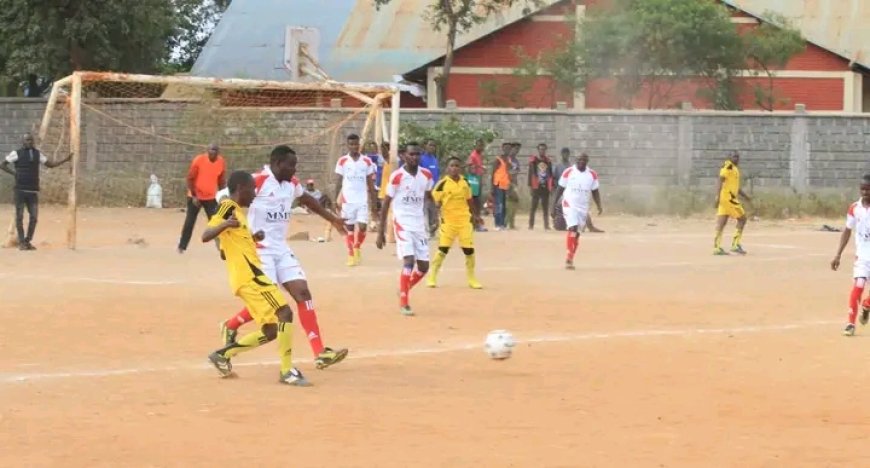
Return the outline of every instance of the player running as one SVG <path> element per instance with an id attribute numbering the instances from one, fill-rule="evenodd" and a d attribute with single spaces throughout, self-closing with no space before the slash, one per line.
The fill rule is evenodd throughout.
<path id="1" fill-rule="evenodd" d="M 860 188 L 861 198 L 849 206 L 846 219 L 846 226 L 841 236 L 837 252 L 831 263 L 831 268 L 835 271 L 839 268 L 841 256 L 850 239 L 852 232 L 855 231 L 856 257 L 853 269 L 853 275 L 854 281 L 849 300 L 849 308 L 848 323 L 842 332 L 846 336 L 853 336 L 855 332 L 855 326 L 858 304 L 862 297 L 867 280 L 870 275 L 870 175 L 865 175 L 861 181 Z M 863 301 L 860 321 L 862 325 L 866 325 L 870 316 L 870 297 Z"/>
<path id="2" fill-rule="evenodd" d="M 554 197 L 557 201 L 561 199 L 563 213 L 567 227 L 567 254 L 564 267 L 569 270 L 575 270 L 573 260 L 578 247 L 581 227 L 585 227 L 589 209 L 589 201 L 590 193 L 597 207 L 599 216 L 603 212 L 600 199 L 598 174 L 588 166 L 589 156 L 584 152 L 577 158 L 575 165 L 571 166 L 564 170 L 558 182 L 558 186 Z"/>
<path id="3" fill-rule="evenodd" d="M 751 198 L 743 192 L 740 186 L 740 175 L 739 164 L 740 156 L 737 151 L 730 151 L 729 157 L 720 170 L 716 201 L 717 212 L 716 233 L 714 241 L 714 255 L 729 255 L 721 246 L 721 241 L 724 228 L 729 218 L 734 218 L 738 221 L 732 242 L 731 252 L 742 255 L 747 253 L 743 248 L 741 243 L 744 227 L 747 221 L 745 211 L 738 197 L 742 197 L 751 203 Z"/>
<path id="4" fill-rule="evenodd" d="M 348 153 L 340 158 L 336 163 L 335 172 L 338 176 L 337 180 L 336 197 L 337 202 L 341 207 L 341 216 L 344 220 L 347 232 L 346 237 L 346 244 L 348 251 L 348 257 L 347 266 L 358 266 L 361 261 L 361 246 L 365 240 L 367 225 L 369 221 L 369 209 L 376 206 L 376 196 L 374 180 L 377 169 L 376 164 L 368 157 L 360 153 L 360 140 L 358 135 L 352 134 L 347 137 Z"/>
<path id="5" fill-rule="evenodd" d="M 466 257 L 465 263 L 468 285 L 474 289 L 482 289 L 483 285 L 475 278 L 475 260 L 473 238 L 474 227 L 482 223 L 472 195 L 471 187 L 461 174 L 461 160 L 456 157 L 448 158 L 447 175 L 436 184 L 432 193 L 434 201 L 441 207 L 441 222 L 439 230 L 439 244 L 437 252 L 427 279 L 427 286 L 433 288 L 437 286 L 437 275 L 452 245 L 457 238 L 460 246 Z"/>
<path id="6" fill-rule="evenodd" d="M 433 180 L 432 175 L 427 169 L 419 167 L 421 150 L 417 142 L 407 143 L 403 166 L 391 174 L 380 213 L 380 228 L 376 242 L 377 249 L 382 249 L 386 243 L 385 234 L 387 214 L 394 199 L 395 203 L 392 210 L 397 252 L 398 256 L 403 260 L 403 267 L 400 277 L 400 311 L 403 315 L 410 316 L 414 315 L 409 303 L 409 292 L 426 274 L 429 268 L 429 252 L 427 230 L 424 206 L 424 200 L 432 197 Z"/>
<path id="7" fill-rule="evenodd" d="M 270 158 L 270 164 L 254 176 L 255 186 L 255 196 L 248 210 L 248 221 L 251 231 L 264 233 L 265 237 L 256 244 L 258 254 L 262 262 L 264 274 L 274 283 L 281 285 L 296 301 L 299 318 L 314 354 L 316 368 L 323 369 L 342 361 L 348 353 L 347 349 L 334 350 L 323 345 L 314 305 L 305 274 L 294 252 L 286 243 L 286 237 L 294 202 L 297 198 L 302 205 L 331 223 L 339 232 L 344 233 L 343 221 L 327 210 L 313 197 L 306 193 L 295 176 L 298 158 L 290 147 L 282 145 L 273 149 Z M 226 346 L 235 342 L 238 328 L 243 324 L 252 320 L 251 311 L 246 308 L 221 324 L 221 334 Z"/>
<path id="8" fill-rule="evenodd" d="M 250 313 L 261 329 L 219 349 L 209 355 L 208 359 L 223 377 L 233 376 L 231 359 L 237 355 L 260 346 L 277 338 L 280 361 L 280 382 L 301 387 L 310 385 L 299 370 L 292 366 L 293 313 L 277 287 L 263 272 L 263 266 L 257 252 L 255 243 L 263 240 L 266 236 L 262 230 L 252 234 L 242 208 L 249 206 L 255 197 L 255 183 L 251 174 L 239 170 L 230 176 L 228 184 L 230 196 L 222 201 L 216 214 L 209 220 L 208 227 L 202 236 L 202 242 L 208 242 L 219 237 L 221 251 L 226 261 L 231 289 L 245 304 Z"/>

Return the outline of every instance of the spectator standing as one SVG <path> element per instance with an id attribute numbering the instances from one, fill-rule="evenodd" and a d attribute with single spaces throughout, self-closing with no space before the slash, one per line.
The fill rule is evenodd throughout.
<path id="1" fill-rule="evenodd" d="M 212 143 L 208 147 L 207 152 L 196 156 L 191 163 L 187 177 L 188 194 L 186 215 L 177 249 L 179 254 L 184 253 L 188 247 L 196 221 L 197 215 L 203 208 L 208 221 L 217 212 L 216 196 L 218 191 L 226 187 L 226 164 L 217 144 Z"/>
<path id="2" fill-rule="evenodd" d="M 554 187 L 554 179 L 552 167 L 552 162 L 547 155 L 547 145 L 541 142 L 537 148 L 537 154 L 531 157 L 529 162 L 528 177 L 528 185 L 530 189 L 531 197 L 531 205 L 529 219 L 529 230 L 534 230 L 535 216 L 539 202 L 541 204 L 544 226 L 544 230 L 549 230 L 549 204 L 550 194 Z"/>
<path id="3" fill-rule="evenodd" d="M 472 199 L 478 213 L 482 213 L 482 204 L 481 199 L 483 176 L 485 171 L 484 166 L 484 156 L 485 144 L 483 140 L 479 139 L 475 141 L 475 145 L 466 162 L 466 179 L 470 186 L 472 191 Z M 479 219 L 479 223 L 475 226 L 475 230 L 479 232 L 486 232 L 482 219 Z"/>
<path id="4" fill-rule="evenodd" d="M 507 226 L 506 221 L 507 199 L 508 192 L 511 186 L 510 171 L 510 154 L 512 150 L 512 144 L 506 142 L 502 144 L 502 154 L 497 157 L 493 165 L 492 178 L 492 189 L 494 208 L 494 221 L 497 231 L 505 230 Z"/>
<path id="5" fill-rule="evenodd" d="M 437 153 L 437 142 L 433 139 L 428 139 L 425 144 L 424 151 L 420 156 L 419 167 L 425 168 L 431 173 L 433 182 L 434 183 L 440 180 L 440 171 Z M 430 196 L 424 199 L 424 209 L 430 236 L 434 235 L 437 231 L 439 223 L 439 209 Z"/>
<path id="6" fill-rule="evenodd" d="M 520 171 L 520 163 L 518 157 L 521 147 L 520 143 L 514 141 L 511 146 L 509 161 L 509 166 L 510 186 L 507 194 L 506 213 L 506 224 L 508 229 L 516 230 L 515 219 L 519 201 L 519 194 L 517 190 L 518 178 Z"/>

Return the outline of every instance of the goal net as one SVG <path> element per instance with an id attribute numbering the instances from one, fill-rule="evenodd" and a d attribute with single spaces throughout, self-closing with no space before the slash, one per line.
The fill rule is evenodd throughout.
<path id="1" fill-rule="evenodd" d="M 360 135 L 363 144 L 370 142 L 397 141 L 399 112 L 398 91 L 393 86 L 350 84 L 331 81 L 309 82 L 289 82 L 87 72 L 78 72 L 54 83 L 39 131 L 37 147 L 53 161 L 72 155 L 69 170 L 43 171 L 41 202 L 66 204 L 69 210 L 68 247 L 75 248 L 77 232 L 77 206 L 114 207 L 145 207 L 152 174 L 162 188 L 163 207 L 183 207 L 187 194 L 185 179 L 191 159 L 213 143 L 218 145 L 227 162 L 228 172 L 239 170 L 256 171 L 266 163 L 272 147 L 282 144 L 290 145 L 299 155 L 298 178 L 315 178 L 319 190 L 329 193 L 333 165 L 344 149 L 345 137 L 352 133 Z M 395 160 L 396 145 L 391 145 L 391 160 Z M 10 244 L 15 242 L 14 229 L 10 228 Z"/>

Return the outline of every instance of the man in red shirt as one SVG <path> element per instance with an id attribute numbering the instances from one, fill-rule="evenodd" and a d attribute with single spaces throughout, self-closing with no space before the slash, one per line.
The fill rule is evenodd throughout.
<path id="1" fill-rule="evenodd" d="M 479 139 L 475 141 L 475 145 L 466 162 L 467 168 L 466 179 L 472 190 L 472 198 L 479 214 L 482 209 L 481 200 L 481 196 L 483 176 L 485 171 L 484 164 L 483 153 L 485 149 L 485 144 L 483 140 Z M 479 224 L 474 228 L 478 231 L 486 231 L 482 219 Z"/>
<path id="2" fill-rule="evenodd" d="M 206 153 L 197 155 L 191 163 L 187 177 L 188 194 L 186 215 L 181 235 L 177 249 L 179 253 L 184 253 L 187 249 L 200 208 L 204 208 L 207 219 L 211 218 L 217 211 L 216 195 L 218 190 L 223 189 L 226 185 L 226 167 L 224 158 L 219 154 L 219 148 L 217 144 L 210 144 Z"/>

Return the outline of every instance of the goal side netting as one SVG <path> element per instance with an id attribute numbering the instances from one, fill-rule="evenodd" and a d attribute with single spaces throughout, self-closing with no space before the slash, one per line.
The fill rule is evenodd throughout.
<path id="1" fill-rule="evenodd" d="M 77 225 L 77 207 L 82 206 L 111 207 L 140 207 L 146 205 L 146 195 L 154 177 L 162 189 L 162 205 L 168 207 L 184 206 L 187 194 L 185 179 L 191 159 L 213 143 L 218 145 L 227 162 L 227 170 L 258 170 L 267 162 L 269 153 L 275 145 L 290 145 L 299 155 L 298 178 L 314 178 L 322 191 L 328 190 L 335 161 L 343 152 L 346 135 L 359 134 L 363 142 L 398 141 L 399 91 L 392 86 L 341 83 L 332 81 L 310 82 L 289 82 L 173 76 L 158 76 L 89 72 L 78 72 L 54 83 L 39 130 L 37 146 L 49 159 L 58 160 L 72 154 L 71 165 L 41 173 L 41 202 L 63 204 L 68 208 L 67 247 L 75 248 L 78 229 L 88 229 Z M 7 245 L 14 245 L 18 239 L 11 226 Z M 391 152 L 396 153 L 396 145 L 391 145 Z"/>

